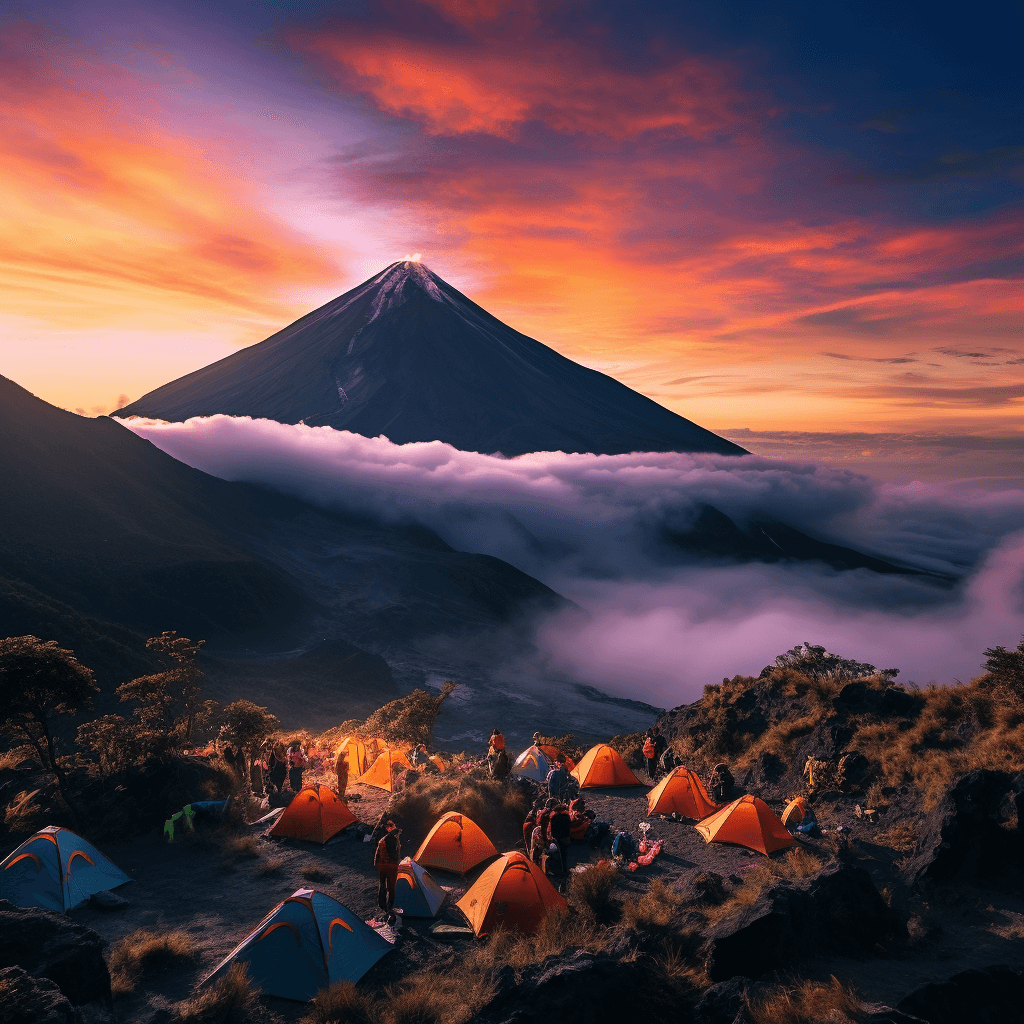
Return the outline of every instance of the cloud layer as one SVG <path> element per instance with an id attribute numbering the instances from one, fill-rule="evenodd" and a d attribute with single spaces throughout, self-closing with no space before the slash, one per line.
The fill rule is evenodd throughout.
<path id="1" fill-rule="evenodd" d="M 1016 643 L 1023 630 L 1024 490 L 981 491 L 949 485 L 892 485 L 808 462 L 663 453 L 603 456 L 538 453 L 510 460 L 459 451 L 439 442 L 403 445 L 323 428 L 218 416 L 174 424 L 131 419 L 126 425 L 179 460 L 226 479 L 261 483 L 319 504 L 371 514 L 392 521 L 415 519 L 433 528 L 456 548 L 497 555 L 550 585 L 583 608 L 536 624 L 538 641 L 554 667 L 612 692 L 667 705 L 693 698 L 704 684 L 738 672 L 756 671 L 783 650 L 808 639 L 846 656 L 902 670 L 906 679 L 946 682 L 976 675 L 985 646 Z M 707 503 L 742 523 L 754 518 L 774 518 L 819 537 L 962 578 L 952 589 L 922 577 L 884 577 L 862 570 L 840 573 L 819 565 L 729 565 L 680 561 L 657 542 L 663 527 L 684 528 Z"/>

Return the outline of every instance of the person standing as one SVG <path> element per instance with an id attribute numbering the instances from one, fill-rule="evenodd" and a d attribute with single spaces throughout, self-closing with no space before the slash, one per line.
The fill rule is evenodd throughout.
<path id="1" fill-rule="evenodd" d="M 548 788 L 549 797 L 557 801 L 563 799 L 568 777 L 565 762 L 564 755 L 559 754 L 554 766 L 548 774 L 546 780 Z"/>
<path id="2" fill-rule="evenodd" d="M 349 770 L 347 752 L 343 747 L 338 753 L 335 762 L 335 770 L 337 778 L 337 791 L 339 796 L 344 798 L 348 784 Z"/>
<path id="3" fill-rule="evenodd" d="M 377 843 L 374 859 L 374 865 L 378 871 L 378 907 L 387 913 L 388 924 L 394 920 L 394 904 L 398 871 L 401 855 L 400 831 L 392 820 L 387 820 L 384 834 Z"/>
<path id="4" fill-rule="evenodd" d="M 646 768 L 648 775 L 653 782 L 656 776 L 657 765 L 656 746 L 652 729 L 647 731 L 642 748 L 642 753 L 645 760 Z"/>
<path id="5" fill-rule="evenodd" d="M 284 743 L 278 740 L 271 748 L 268 760 L 268 775 L 270 784 L 278 791 L 283 789 L 287 773 L 287 756 Z"/>
<path id="6" fill-rule="evenodd" d="M 300 743 L 293 743 L 288 752 L 287 759 L 289 784 L 294 793 L 299 793 L 303 785 L 303 774 L 308 762 Z"/>
<path id="7" fill-rule="evenodd" d="M 489 738 L 489 753 L 494 754 L 505 750 L 505 738 L 496 726 Z"/>

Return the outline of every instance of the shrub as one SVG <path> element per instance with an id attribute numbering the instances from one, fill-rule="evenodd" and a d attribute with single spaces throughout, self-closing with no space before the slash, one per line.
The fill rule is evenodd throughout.
<path id="1" fill-rule="evenodd" d="M 198 995 L 180 1005 L 178 1020 L 181 1024 L 246 1024 L 266 1018 L 266 1014 L 247 974 L 246 965 L 235 962 L 229 969 L 227 974 L 205 989 Z"/>
<path id="2" fill-rule="evenodd" d="M 669 924 L 677 907 L 681 901 L 681 894 L 670 889 L 659 879 L 654 879 L 648 890 L 635 900 L 628 900 L 623 903 L 621 924 L 625 927 L 640 930 L 652 927 L 664 927 Z"/>
<path id="3" fill-rule="evenodd" d="M 196 945 L 185 931 L 176 931 L 159 933 L 143 929 L 128 934 L 113 945 L 109 959 L 112 993 L 116 995 L 132 992 L 143 975 L 174 969 L 197 959 L 199 951 Z"/>
<path id="4" fill-rule="evenodd" d="M 607 920 L 611 906 L 610 895 L 618 876 L 618 871 L 612 863 L 602 862 L 572 875 L 569 888 L 570 900 L 577 908 L 590 911 L 599 921 Z"/>
<path id="5" fill-rule="evenodd" d="M 434 723 L 444 703 L 458 684 L 446 680 L 439 694 L 432 694 L 427 691 L 420 689 L 385 705 L 367 719 L 362 731 L 367 736 L 378 736 L 388 741 L 430 744 Z"/>

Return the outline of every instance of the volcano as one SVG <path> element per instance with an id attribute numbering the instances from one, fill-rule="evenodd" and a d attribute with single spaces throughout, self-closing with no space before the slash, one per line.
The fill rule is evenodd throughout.
<path id="1" fill-rule="evenodd" d="M 512 456 L 537 451 L 620 454 L 636 451 L 668 451 L 746 454 L 744 449 L 678 415 L 606 375 L 580 365 L 502 323 L 421 264 L 403 260 L 265 340 L 156 389 L 116 413 L 117 417 L 138 416 L 172 421 L 221 414 L 345 429 L 368 437 L 383 435 L 396 443 L 441 440 L 461 450 Z"/>

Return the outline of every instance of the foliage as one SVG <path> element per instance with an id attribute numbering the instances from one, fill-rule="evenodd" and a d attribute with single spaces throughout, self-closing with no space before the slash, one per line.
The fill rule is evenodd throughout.
<path id="1" fill-rule="evenodd" d="M 1002 646 L 986 649 L 984 653 L 986 658 L 985 667 L 990 674 L 993 682 L 1008 689 L 1020 698 L 1024 698 L 1024 638 L 1023 636 L 1015 651 L 1008 651 Z"/>
<path id="2" fill-rule="evenodd" d="M 760 672 L 760 678 L 766 678 L 778 669 L 792 669 L 806 676 L 812 681 L 827 678 L 842 680 L 860 679 L 877 675 L 891 681 L 899 674 L 899 669 L 886 669 L 879 671 L 872 665 L 843 658 L 827 651 L 824 647 L 813 645 L 806 641 L 802 644 L 776 657 L 774 665 L 767 666 Z"/>
<path id="3" fill-rule="evenodd" d="M 75 714 L 89 707 L 98 688 L 92 670 L 80 664 L 71 651 L 60 648 L 56 641 L 43 641 L 33 636 L 0 639 L 0 721 L 4 730 L 31 744 L 42 767 L 53 775 L 61 796 L 77 820 L 79 816 L 69 797 L 66 773 L 56 753 L 52 729 L 54 715 Z"/>
<path id="4" fill-rule="evenodd" d="M 111 775 L 125 770 L 140 759 L 142 752 L 142 744 L 133 724 L 120 715 L 106 715 L 79 726 L 77 740 L 79 747 L 93 752 L 100 771 L 103 775 Z"/>
<path id="5" fill-rule="evenodd" d="M 407 695 L 385 705 L 368 718 L 362 730 L 364 735 L 382 738 L 390 742 L 401 742 L 430 744 L 434 723 L 444 702 L 458 685 L 452 681 L 446 681 L 437 696 L 419 688 Z"/>
<path id="6" fill-rule="evenodd" d="M 135 703 L 134 714 L 140 736 L 168 736 L 174 742 L 187 742 L 191 738 L 193 730 L 208 725 L 217 707 L 214 701 L 202 700 L 200 682 L 204 674 L 197 663 L 204 641 L 193 641 L 172 631 L 166 631 L 159 636 L 148 639 L 146 647 L 159 652 L 167 666 L 163 672 L 137 678 L 118 687 L 116 691 L 121 700 Z"/>
<path id="7" fill-rule="evenodd" d="M 224 707 L 221 713 L 222 726 L 220 734 L 222 739 L 232 743 L 242 754 L 246 765 L 250 764 L 257 751 L 279 726 L 278 718 L 266 709 L 244 698 L 233 702 Z"/>

